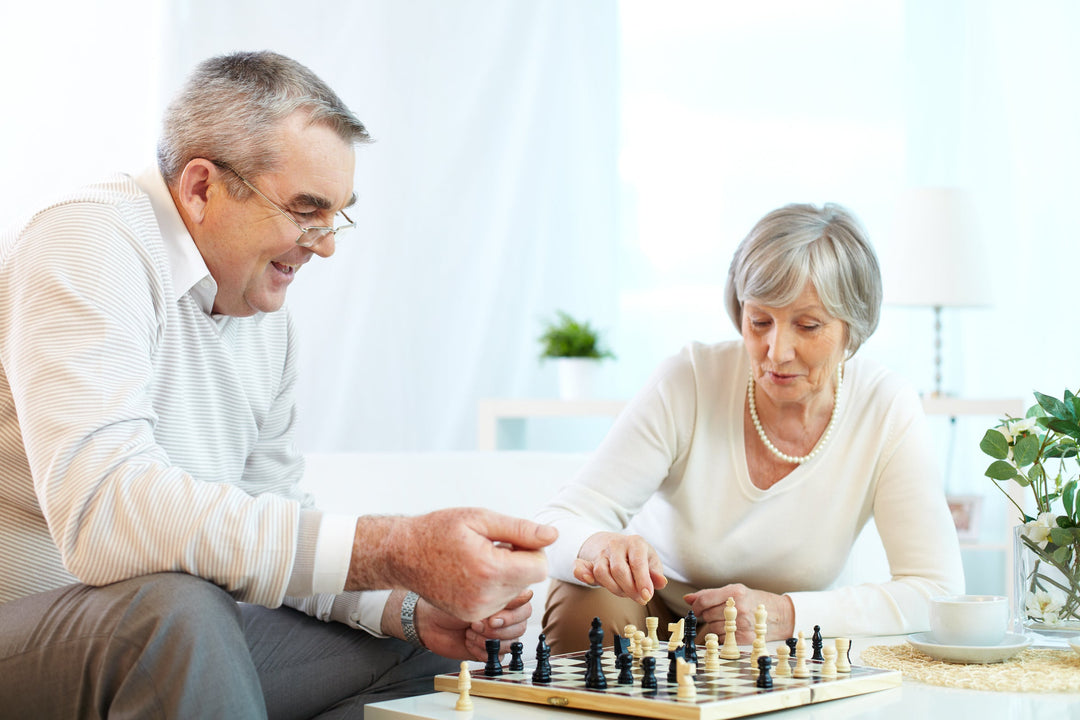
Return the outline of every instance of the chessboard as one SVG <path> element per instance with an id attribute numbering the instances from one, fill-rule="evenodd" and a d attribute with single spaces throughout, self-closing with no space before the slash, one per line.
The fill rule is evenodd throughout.
<path id="1" fill-rule="evenodd" d="M 658 660 L 656 670 L 657 689 L 648 691 L 640 686 L 642 671 L 637 661 L 633 666 L 634 684 L 619 685 L 614 651 L 608 649 L 602 655 L 602 666 L 606 681 L 605 689 L 587 689 L 584 680 L 588 651 L 550 656 L 551 683 L 533 683 L 531 666 L 489 677 L 483 668 L 470 671 L 471 694 L 475 695 L 554 706 L 643 717 L 695 720 L 721 720 L 816 703 L 888 689 L 901 685 L 901 672 L 852 665 L 850 673 L 842 673 L 833 678 L 821 677 L 822 661 L 806 660 L 810 677 L 802 679 L 773 674 L 771 688 L 757 688 L 759 669 L 751 666 L 749 652 L 742 652 L 739 659 L 720 660 L 720 669 L 706 672 L 700 662 L 693 677 L 695 689 L 693 698 L 678 698 L 675 683 L 667 682 L 667 660 Z M 435 690 L 459 692 L 459 675 L 443 674 L 435 677 Z"/>

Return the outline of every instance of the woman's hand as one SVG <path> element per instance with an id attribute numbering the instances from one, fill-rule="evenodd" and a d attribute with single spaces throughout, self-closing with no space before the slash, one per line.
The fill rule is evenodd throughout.
<path id="1" fill-rule="evenodd" d="M 656 590 L 665 587 L 667 582 L 662 565 L 656 552 L 642 537 L 609 532 L 598 532 L 589 537 L 582 545 L 575 564 L 574 575 L 580 581 L 590 585 L 599 585 L 617 596 L 630 598 L 643 605 L 652 599 Z"/>
<path id="2" fill-rule="evenodd" d="M 766 641 L 786 639 L 794 635 L 794 607 L 790 597 L 749 588 L 741 584 L 733 584 L 718 588 L 701 590 L 684 596 L 684 600 L 690 605 L 698 620 L 698 636 L 702 637 L 709 632 L 716 633 L 722 644 L 725 636 L 725 619 L 724 612 L 728 598 L 734 598 L 737 612 L 736 623 L 736 642 L 741 645 L 751 644 L 755 638 L 755 613 L 759 604 L 764 605 L 767 612 L 767 630 Z"/>

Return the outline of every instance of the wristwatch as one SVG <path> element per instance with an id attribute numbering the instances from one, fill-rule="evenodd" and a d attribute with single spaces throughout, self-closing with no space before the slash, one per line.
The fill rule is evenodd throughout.
<path id="1" fill-rule="evenodd" d="M 420 596 L 416 592 L 409 591 L 404 597 L 401 608 L 401 622 L 404 638 L 409 642 L 415 646 L 421 648 L 425 647 L 421 641 L 415 627 L 414 620 L 416 606 Z"/>

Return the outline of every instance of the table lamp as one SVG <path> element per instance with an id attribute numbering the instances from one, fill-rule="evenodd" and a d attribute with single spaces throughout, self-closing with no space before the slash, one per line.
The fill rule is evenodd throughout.
<path id="1" fill-rule="evenodd" d="M 991 283 L 986 271 L 985 252 L 980 250 L 973 203 L 965 191 L 952 187 L 920 187 L 907 190 L 897 203 L 890 257 L 882 269 L 886 277 L 885 302 L 892 305 L 933 308 L 935 321 L 934 352 L 935 381 L 934 396 L 942 396 L 942 312 L 944 308 L 985 306 L 991 303 Z"/>

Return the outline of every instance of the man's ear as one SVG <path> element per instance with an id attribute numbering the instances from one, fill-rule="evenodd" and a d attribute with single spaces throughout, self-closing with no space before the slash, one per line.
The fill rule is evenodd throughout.
<path id="1" fill-rule="evenodd" d="M 211 161 L 201 158 L 195 158 L 188 162 L 180 176 L 177 189 L 177 200 L 183 208 L 188 218 L 195 223 L 201 223 L 206 214 L 211 196 L 220 189 L 214 186 L 214 181 L 219 172 L 217 168 Z"/>

